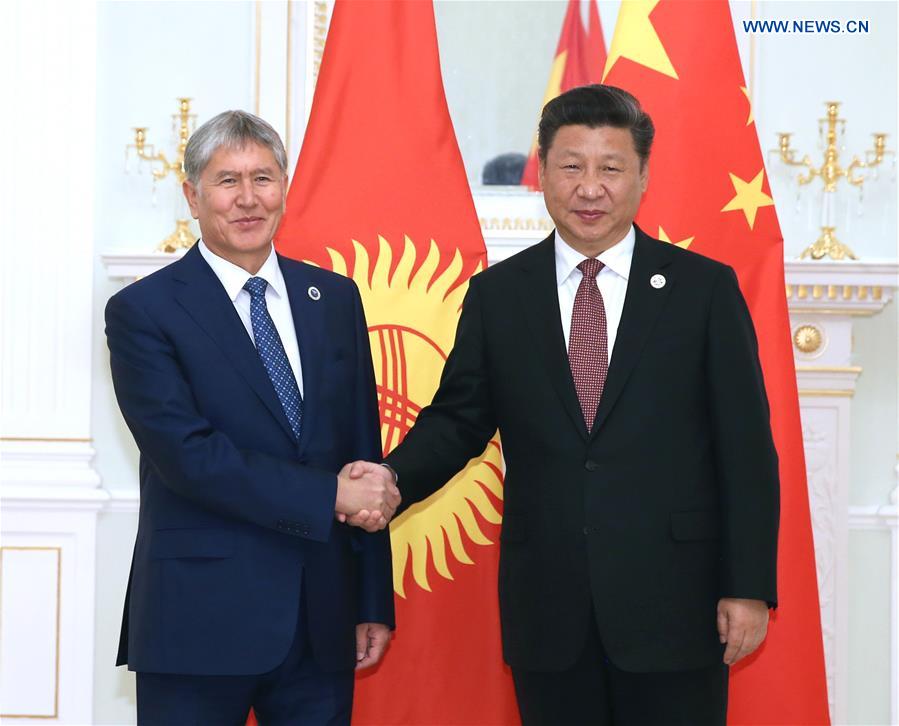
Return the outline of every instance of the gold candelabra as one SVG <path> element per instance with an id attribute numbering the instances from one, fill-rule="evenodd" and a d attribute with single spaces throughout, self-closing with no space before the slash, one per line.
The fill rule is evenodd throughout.
<path id="1" fill-rule="evenodd" d="M 838 133 L 845 134 L 845 119 L 838 118 L 840 102 L 826 101 L 827 117 L 819 120 L 819 133 L 825 138 L 824 163 L 816 167 L 807 154 L 799 161 L 790 141 L 792 133 L 778 133 L 779 140 L 777 152 L 781 162 L 789 166 L 804 167 L 808 172 L 796 176 L 799 186 L 810 184 L 816 177 L 821 179 L 824 186 L 824 203 L 825 223 L 821 228 L 821 234 L 816 241 L 801 253 L 800 259 L 808 257 L 817 260 L 828 256 L 835 260 L 841 260 L 847 258 L 858 259 L 849 247 L 838 240 L 835 233 L 836 228 L 830 219 L 832 206 L 831 197 L 837 190 L 839 181 L 842 177 L 851 185 L 861 189 L 867 179 L 867 175 L 859 174 L 860 170 L 876 168 L 883 160 L 886 153 L 893 153 L 886 150 L 886 133 L 874 133 L 874 148 L 866 151 L 864 161 L 855 156 L 847 167 L 842 167 L 839 160 Z"/>
<path id="2" fill-rule="evenodd" d="M 134 127 L 134 143 L 126 146 L 126 158 L 133 148 L 139 162 L 148 162 L 151 167 L 155 198 L 155 184 L 172 173 L 180 187 L 186 177 L 183 167 L 184 153 L 189 138 L 195 126 L 196 116 L 190 112 L 191 98 L 181 97 L 177 99 L 179 103 L 179 112 L 172 115 L 173 125 L 177 130 L 179 140 L 175 157 L 170 161 L 163 152 L 156 152 L 154 146 L 146 141 L 148 127 Z M 180 249 L 187 249 L 194 243 L 195 237 L 190 228 L 190 219 L 176 218 L 174 232 L 161 241 L 157 249 L 164 252 L 174 252 Z"/>

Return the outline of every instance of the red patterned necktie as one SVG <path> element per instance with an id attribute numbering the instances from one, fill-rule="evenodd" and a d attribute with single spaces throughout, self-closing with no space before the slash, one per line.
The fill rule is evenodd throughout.
<path id="1" fill-rule="evenodd" d="M 583 276 L 576 293 L 573 309 L 568 350 L 571 371 L 586 425 L 589 433 L 594 421 L 608 372 L 608 346 L 606 314 L 602 297 L 595 278 L 604 264 L 593 257 L 583 261 L 577 266 Z"/>

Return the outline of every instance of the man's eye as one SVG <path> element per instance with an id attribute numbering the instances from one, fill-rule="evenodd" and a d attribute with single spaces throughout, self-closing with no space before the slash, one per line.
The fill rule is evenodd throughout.
<path id="1" fill-rule="evenodd" d="M 221 179 L 220 183 L 224 185 L 230 185 L 235 183 L 236 181 L 235 179 L 230 177 L 226 177 L 226 178 Z"/>
<path id="2" fill-rule="evenodd" d="M 575 170 L 579 168 L 580 167 L 576 164 L 567 164 L 563 166 L 563 168 L 568 169 Z"/>
<path id="3" fill-rule="evenodd" d="M 258 176 L 257 178 L 256 176 L 256 181 L 262 183 L 267 183 L 271 181 L 271 178 L 266 176 Z"/>
<path id="4" fill-rule="evenodd" d="M 621 170 L 615 167 L 608 166 L 604 168 L 604 171 L 609 172 L 617 172 Z"/>

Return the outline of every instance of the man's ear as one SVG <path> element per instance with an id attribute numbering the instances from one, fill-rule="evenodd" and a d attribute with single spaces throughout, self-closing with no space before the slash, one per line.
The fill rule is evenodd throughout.
<path id="1" fill-rule="evenodd" d="M 538 178 L 540 189 L 544 188 L 543 182 L 545 170 L 545 159 L 538 154 Z"/>
<path id="2" fill-rule="evenodd" d="M 190 209 L 193 218 L 197 220 L 199 216 L 198 207 L 198 191 L 192 182 L 188 180 L 185 180 L 182 185 L 182 190 Z"/>
<path id="3" fill-rule="evenodd" d="M 641 193 L 645 193 L 648 187 L 649 175 L 649 162 L 647 159 L 642 165 L 640 173 L 641 189 Z"/>

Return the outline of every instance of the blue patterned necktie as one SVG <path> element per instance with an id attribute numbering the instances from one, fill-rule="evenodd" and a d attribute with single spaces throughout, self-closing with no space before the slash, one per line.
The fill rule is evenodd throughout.
<path id="1" fill-rule="evenodd" d="M 296 438 L 300 437 L 303 402 L 296 380 L 277 330 L 267 308 L 265 294 L 268 284 L 265 279 L 258 277 L 250 277 L 243 287 L 251 297 L 250 317 L 257 351 L 271 380 L 291 428 Z"/>

